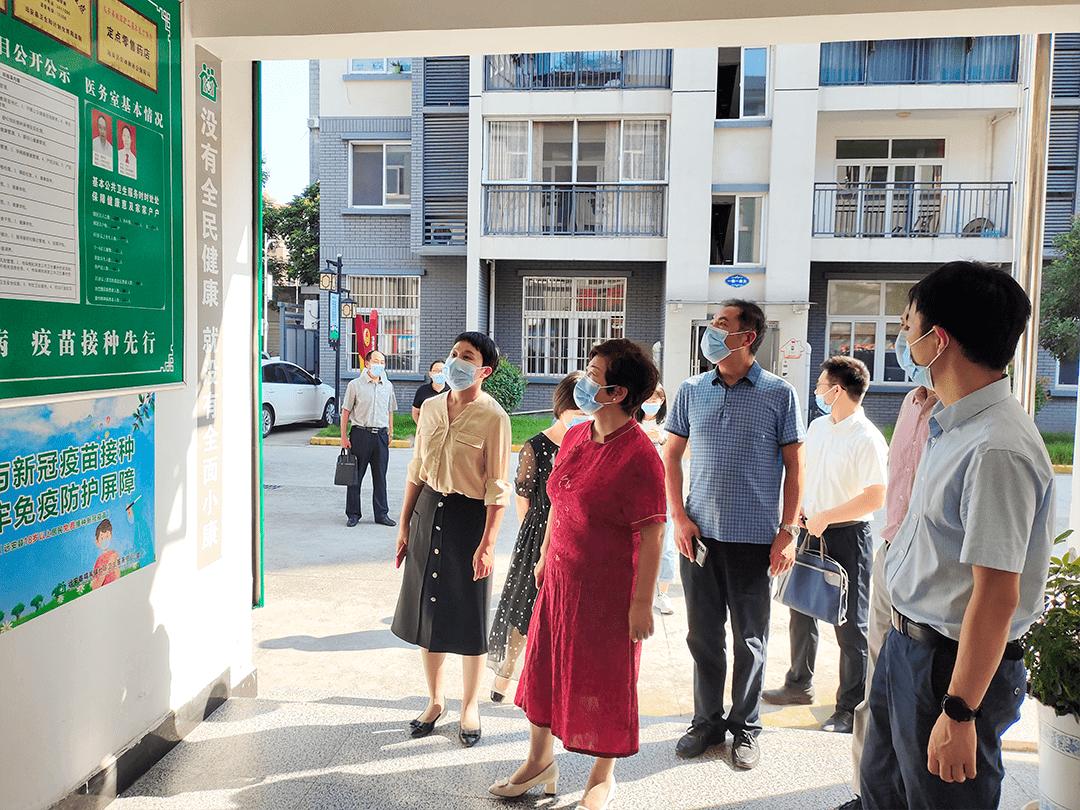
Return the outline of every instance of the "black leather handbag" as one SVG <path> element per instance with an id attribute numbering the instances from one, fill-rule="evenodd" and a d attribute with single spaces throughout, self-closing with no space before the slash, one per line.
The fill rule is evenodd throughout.
<path id="1" fill-rule="evenodd" d="M 848 599 L 848 576 L 846 570 L 834 559 L 828 556 L 825 541 L 821 539 L 817 550 L 809 548 L 810 535 L 806 532 L 796 552 L 794 565 L 774 580 L 774 600 L 807 615 L 837 626 L 845 624 Z"/>
<path id="2" fill-rule="evenodd" d="M 357 484 L 357 462 L 356 457 L 343 447 L 337 460 L 334 483 L 337 485 L 348 486 Z"/>

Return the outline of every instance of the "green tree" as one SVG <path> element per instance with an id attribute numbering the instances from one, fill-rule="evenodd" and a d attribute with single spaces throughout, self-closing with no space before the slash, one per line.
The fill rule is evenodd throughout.
<path id="1" fill-rule="evenodd" d="M 507 414 L 511 414 L 519 405 L 522 399 L 524 391 L 528 383 L 520 369 L 502 357 L 496 369 L 483 383 L 482 389 L 489 394 L 500 404 Z"/>
<path id="2" fill-rule="evenodd" d="M 31 599 L 31 605 L 34 609 L 36 613 L 39 610 L 41 605 L 44 601 L 44 597 L 40 594 Z"/>
<path id="3" fill-rule="evenodd" d="M 290 254 L 287 263 L 272 259 L 267 263 L 277 282 L 288 281 L 312 285 L 318 283 L 320 270 L 319 253 L 319 184 L 315 181 L 284 206 L 265 207 L 263 217 L 264 240 L 281 240 Z"/>
<path id="4" fill-rule="evenodd" d="M 25 610 L 26 606 L 20 602 L 12 608 L 12 613 L 15 617 L 16 620 L 18 620 L 20 616 Z"/>
<path id="5" fill-rule="evenodd" d="M 1076 362 L 1080 353 L 1080 217 L 1073 219 L 1070 230 L 1054 237 L 1053 244 L 1058 253 L 1057 258 L 1044 270 L 1040 309 L 1039 344 L 1058 360 L 1064 362 Z"/>
<path id="6" fill-rule="evenodd" d="M 53 589 L 52 594 L 54 597 L 58 597 L 66 591 L 67 587 L 66 583 L 61 582 Z"/>

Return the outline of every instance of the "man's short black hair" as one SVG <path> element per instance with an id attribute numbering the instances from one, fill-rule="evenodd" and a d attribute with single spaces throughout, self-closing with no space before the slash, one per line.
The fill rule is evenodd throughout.
<path id="1" fill-rule="evenodd" d="M 755 355 L 763 342 L 767 329 L 767 322 L 763 310 L 755 303 L 742 299 L 728 299 L 720 302 L 720 308 L 734 307 L 739 310 L 740 331 L 755 331 L 755 338 L 749 349 L 750 355 Z"/>
<path id="2" fill-rule="evenodd" d="M 370 350 L 364 357 L 365 364 L 370 362 L 371 356 L 377 352 L 383 355 L 385 359 L 385 354 L 376 348 Z"/>
<path id="3" fill-rule="evenodd" d="M 434 361 L 433 361 L 429 367 L 429 372 L 434 370 L 434 366 L 444 364 L 445 360 L 439 359 Z"/>
<path id="4" fill-rule="evenodd" d="M 468 331 L 460 334 L 455 338 L 454 343 L 465 341 L 474 347 L 481 355 L 484 366 L 491 368 L 493 372 L 497 367 L 500 355 L 499 349 L 492 338 L 478 331 Z"/>
<path id="5" fill-rule="evenodd" d="M 838 355 L 826 359 L 821 365 L 821 369 L 826 373 L 826 377 L 831 385 L 840 385 L 856 402 L 860 402 L 868 389 L 870 381 L 870 371 L 863 361 L 851 356 Z"/>
<path id="6" fill-rule="evenodd" d="M 1005 270 L 974 261 L 954 261 L 941 266 L 916 284 L 912 289 L 911 300 L 921 319 L 923 332 L 935 326 L 941 327 L 958 343 L 965 359 L 994 371 L 1004 370 L 1014 356 L 1017 343 L 1031 314 L 1031 303 L 1020 284 Z"/>

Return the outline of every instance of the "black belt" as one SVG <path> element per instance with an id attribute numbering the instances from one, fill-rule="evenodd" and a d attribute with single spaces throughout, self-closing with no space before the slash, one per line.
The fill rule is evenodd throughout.
<path id="1" fill-rule="evenodd" d="M 948 650 L 955 654 L 958 650 L 958 642 L 951 639 L 927 625 L 915 622 L 902 614 L 892 606 L 892 627 L 898 632 L 919 643 L 938 649 Z M 1023 659 L 1023 649 L 1018 639 L 1006 643 L 1002 660 L 1015 661 Z"/>
<path id="2" fill-rule="evenodd" d="M 365 426 L 353 425 L 353 428 L 359 430 L 367 432 L 374 434 L 378 434 L 382 432 L 389 430 L 384 427 L 373 427 Z"/>
<path id="3" fill-rule="evenodd" d="M 826 530 L 833 529 L 847 528 L 867 523 L 867 521 L 857 520 L 853 520 L 851 521 L 846 521 L 829 524 Z"/>

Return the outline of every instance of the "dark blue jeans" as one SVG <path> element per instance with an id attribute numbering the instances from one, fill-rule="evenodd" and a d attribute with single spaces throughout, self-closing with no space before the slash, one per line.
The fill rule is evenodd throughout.
<path id="1" fill-rule="evenodd" d="M 694 725 L 710 726 L 715 732 L 747 730 L 756 736 L 761 731 L 760 702 L 765 667 L 771 605 L 769 569 L 770 544 L 723 543 L 706 538 L 702 541 L 710 549 L 703 568 L 680 554 L 681 574 L 688 620 L 687 644 L 694 660 Z M 725 624 L 730 613 L 733 636 L 732 707 L 724 717 L 724 690 L 727 671 Z"/>
<path id="2" fill-rule="evenodd" d="M 381 429 L 379 433 L 374 433 L 352 426 L 350 430 L 351 453 L 357 458 L 357 485 L 347 487 L 346 515 L 350 518 L 360 518 L 362 514 L 360 500 L 362 483 L 369 466 L 371 467 L 373 488 L 372 501 L 375 519 L 388 517 L 388 504 L 386 488 L 386 477 L 389 455 L 389 438 L 387 429 Z"/>
<path id="3" fill-rule="evenodd" d="M 872 535 L 869 522 L 859 522 L 854 525 L 825 530 L 824 537 L 827 554 L 843 566 L 848 576 L 848 598 L 845 623 L 834 628 L 840 651 L 839 686 L 836 696 L 836 710 L 852 712 L 864 697 L 868 652 L 867 634 L 872 561 Z M 818 620 L 791 609 L 789 625 L 791 666 L 786 676 L 786 683 L 795 689 L 809 690 L 812 684 L 819 639 Z M 810 540 L 810 548 L 817 550 L 820 542 L 815 538 Z"/>
<path id="4" fill-rule="evenodd" d="M 869 810 L 895 810 L 899 808 L 924 808 L 928 810 L 981 810 L 998 807 L 1004 770 L 1001 755 L 1001 736 L 1018 719 L 1026 676 L 1022 661 L 1001 661 L 981 704 L 982 717 L 975 720 L 977 739 L 976 778 L 948 784 L 927 770 L 927 749 L 930 733 L 941 712 L 940 702 L 948 686 L 953 655 L 919 643 L 893 630 L 888 634 L 876 666 L 869 699 L 870 718 L 861 763 L 860 779 L 863 807 Z"/>

